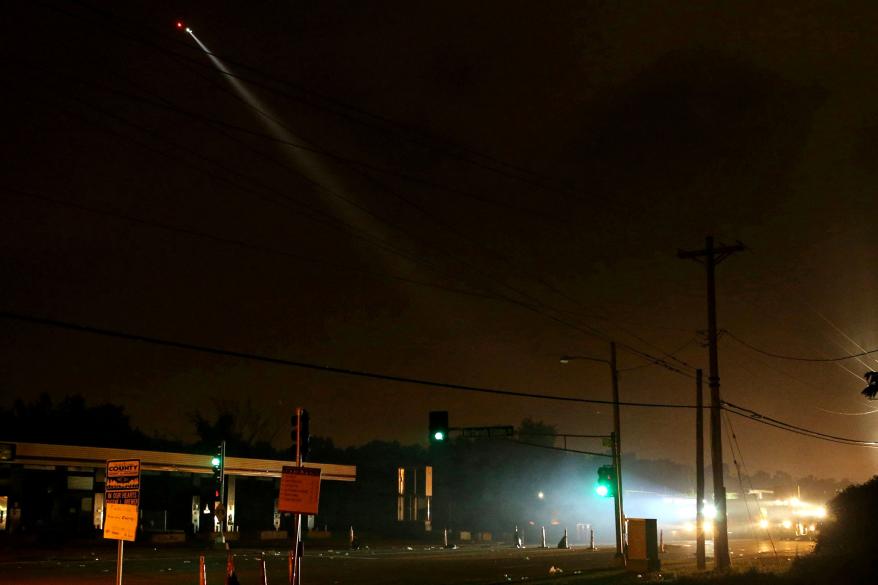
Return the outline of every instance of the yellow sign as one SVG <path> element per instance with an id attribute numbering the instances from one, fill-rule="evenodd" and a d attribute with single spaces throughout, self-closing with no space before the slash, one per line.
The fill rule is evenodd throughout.
<path id="1" fill-rule="evenodd" d="M 278 511 L 314 515 L 318 513 L 320 482 L 320 468 L 314 468 L 283 466 L 278 503 Z"/>
<path id="2" fill-rule="evenodd" d="M 124 540 L 134 542 L 136 534 L 138 517 L 138 509 L 137 505 L 125 504 L 107 503 L 105 509 L 106 514 L 104 524 L 104 538 L 109 539 Z"/>

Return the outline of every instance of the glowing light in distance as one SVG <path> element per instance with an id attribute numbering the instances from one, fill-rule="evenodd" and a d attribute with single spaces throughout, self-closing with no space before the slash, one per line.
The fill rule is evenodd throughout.
<path id="1" fill-rule="evenodd" d="M 220 465 L 220 461 L 219 457 L 213 457 L 211 460 L 212 467 L 213 466 L 218 466 Z"/>
<path id="2" fill-rule="evenodd" d="M 602 484 L 595 487 L 596 494 L 602 497 L 604 497 L 608 495 L 609 491 L 607 486 Z"/>
<path id="3" fill-rule="evenodd" d="M 544 499 L 544 492 L 540 491 L 539 491 L 537 495 L 538 498 L 540 499 Z"/>
<path id="4" fill-rule="evenodd" d="M 715 519 L 717 515 L 717 511 L 715 506 L 711 504 L 707 504 L 704 506 L 703 513 L 704 517 L 708 519 Z"/>
<path id="5" fill-rule="evenodd" d="M 792 526 L 792 522 L 789 520 L 783 520 L 782 523 L 783 528 L 788 529 L 790 529 Z"/>
<path id="6" fill-rule="evenodd" d="M 815 516 L 819 518 L 825 518 L 827 514 L 827 512 L 826 508 L 821 506 L 821 507 L 817 508 L 815 512 Z"/>
<path id="7" fill-rule="evenodd" d="M 444 433 L 441 431 L 436 431 L 434 434 L 434 439 L 437 441 L 443 441 L 445 437 Z"/>
<path id="8" fill-rule="evenodd" d="M 759 528 L 763 529 L 767 529 L 769 525 L 769 521 L 768 520 L 763 518 L 759 520 L 758 524 Z"/>

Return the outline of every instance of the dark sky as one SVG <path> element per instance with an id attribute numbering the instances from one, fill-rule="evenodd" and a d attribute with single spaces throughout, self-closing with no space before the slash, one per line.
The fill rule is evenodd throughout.
<path id="1" fill-rule="evenodd" d="M 4 59 L 0 257 L 0 309 L 179 341 L 347 368 L 527 392 L 609 399 L 609 369 L 596 363 L 558 364 L 562 353 L 608 357 L 607 339 L 617 339 L 622 369 L 650 364 L 629 349 L 707 369 L 704 270 L 675 252 L 703 247 L 705 235 L 749 246 L 719 268 L 719 326 L 745 341 L 776 353 L 826 358 L 876 348 L 874 190 L 878 157 L 878 42 L 874 27 L 878 11 L 872 2 L 477 2 L 272 2 L 11 2 L 0 24 Z M 428 410 L 448 409 L 453 426 L 515 424 L 528 415 L 571 433 L 608 433 L 612 421 L 605 407 L 491 396 L 364 380 L 181 351 L 5 320 L 0 324 L 0 378 L 3 400 L 74 393 L 125 404 L 136 426 L 190 439 L 189 412 L 213 413 L 213 400 L 253 403 L 283 445 L 294 406 L 312 411 L 312 431 L 346 445 L 377 439 L 424 441 Z M 872 359 L 817 364 L 778 360 L 750 351 L 726 334 L 719 344 L 724 399 L 807 428 L 860 439 L 875 439 L 875 406 L 859 396 Z M 862 480 L 874 474 L 876 451 L 826 443 L 732 418 L 746 467 Z M 624 452 L 689 462 L 694 452 L 692 411 L 624 408 Z M 693 403 L 694 381 L 657 365 L 622 372 L 621 397 L 633 401 Z M 173 29 L 178 17 L 239 77 L 252 102 L 237 94 L 191 37 Z"/>

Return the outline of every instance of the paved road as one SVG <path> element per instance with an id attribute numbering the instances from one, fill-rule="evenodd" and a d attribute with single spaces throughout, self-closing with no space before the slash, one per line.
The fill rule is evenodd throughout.
<path id="1" fill-rule="evenodd" d="M 569 550 L 514 549 L 505 547 L 472 545 L 453 550 L 423 546 L 384 548 L 355 551 L 336 550 L 308 551 L 304 564 L 303 580 L 307 585 L 488 584 L 549 578 L 551 567 L 562 569 L 564 577 L 613 566 L 613 550 L 608 547 L 593 551 L 576 548 Z M 100 552 L 89 554 L 81 552 L 67 555 L 0 562 L 0 583 L 38 585 L 101 583 L 112 585 L 115 572 L 115 550 L 104 549 Z M 199 551 L 195 549 L 140 549 L 126 552 L 124 584 L 191 585 L 197 582 L 198 555 L 205 554 L 210 585 L 222 584 L 226 557 L 222 551 Z M 757 563 L 761 559 L 775 559 L 770 542 L 748 541 L 731 541 L 733 563 Z M 669 570 L 681 570 L 694 565 L 694 542 L 670 543 L 662 556 L 663 566 Z M 241 583 L 246 585 L 258 582 L 260 551 L 240 548 L 236 553 L 236 565 Z M 287 575 L 286 551 L 268 551 L 266 555 L 269 583 L 284 583 Z M 774 543 L 782 559 L 811 551 L 811 543 L 782 541 Z"/>

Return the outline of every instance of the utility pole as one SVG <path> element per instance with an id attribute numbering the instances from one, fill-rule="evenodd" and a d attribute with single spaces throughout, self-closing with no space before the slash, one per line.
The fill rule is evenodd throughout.
<path id="1" fill-rule="evenodd" d="M 704 502 L 704 460 L 703 407 L 703 373 L 701 369 L 697 369 L 696 374 L 696 490 L 696 556 L 697 568 L 701 570 L 706 569 L 705 548 L 705 539 L 703 518 Z"/>
<path id="2" fill-rule="evenodd" d="M 616 558 L 622 559 L 623 567 L 625 563 L 625 554 L 624 550 L 625 536 L 625 530 L 622 483 L 620 417 L 618 372 L 616 358 L 616 347 L 615 342 L 610 342 L 610 359 L 609 364 L 611 372 L 613 403 L 613 422 L 614 426 L 613 437 L 613 447 L 616 481 L 615 513 L 616 531 Z"/>
<path id="3" fill-rule="evenodd" d="M 726 502 L 726 496 L 723 479 L 720 384 L 717 347 L 717 334 L 715 272 L 716 265 L 732 254 L 745 249 L 744 245 L 739 242 L 735 245 L 714 247 L 713 236 L 707 236 L 705 249 L 694 251 L 678 251 L 678 257 L 682 259 L 691 259 L 701 262 L 700 258 L 704 257 L 707 279 L 708 336 L 709 348 L 709 383 L 711 394 L 710 430 L 711 434 L 711 452 L 714 492 L 714 502 L 717 512 L 714 533 L 714 548 L 715 564 L 718 569 L 728 569 L 730 565 Z"/>

